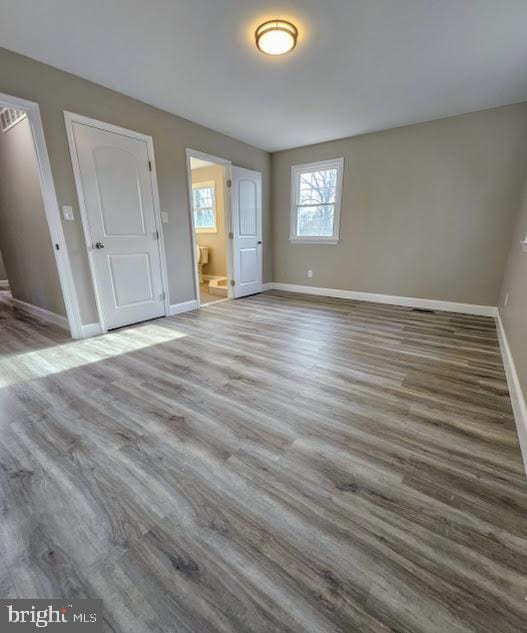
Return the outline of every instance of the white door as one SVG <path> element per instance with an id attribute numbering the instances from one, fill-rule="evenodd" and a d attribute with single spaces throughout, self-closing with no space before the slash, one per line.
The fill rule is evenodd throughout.
<path id="1" fill-rule="evenodd" d="M 231 195 L 233 232 L 233 264 L 234 282 L 233 293 L 235 298 L 261 292 L 262 288 L 262 178 L 261 173 L 238 167 L 233 166 Z"/>
<path id="2" fill-rule="evenodd" d="M 159 242 L 160 236 L 156 227 L 152 181 L 146 140 L 73 121 L 71 125 L 72 133 L 74 160 L 78 169 L 76 174 L 79 194 L 88 226 L 90 256 L 95 280 L 97 298 L 103 329 L 110 329 L 165 315 L 165 308 Z"/>

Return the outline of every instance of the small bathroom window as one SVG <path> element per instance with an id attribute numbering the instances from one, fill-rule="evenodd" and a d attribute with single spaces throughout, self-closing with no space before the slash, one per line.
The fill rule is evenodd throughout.
<path id="1" fill-rule="evenodd" d="M 193 203 L 195 227 L 197 233 L 217 233 L 217 228 L 215 198 L 215 186 L 214 182 L 193 183 Z"/>

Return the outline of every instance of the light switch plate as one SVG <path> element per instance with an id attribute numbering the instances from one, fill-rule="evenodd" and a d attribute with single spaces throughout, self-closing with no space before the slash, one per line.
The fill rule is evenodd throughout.
<path id="1" fill-rule="evenodd" d="M 69 221 L 74 221 L 75 218 L 72 206 L 67 205 L 63 205 L 62 208 L 62 212 L 64 220 Z"/>
<path id="2" fill-rule="evenodd" d="M 521 241 L 521 245 L 524 252 L 527 253 L 527 239 Z"/>
<path id="3" fill-rule="evenodd" d="M 161 218 L 162 222 L 166 224 L 169 220 L 168 219 L 168 213 L 163 211 L 161 213 Z"/>

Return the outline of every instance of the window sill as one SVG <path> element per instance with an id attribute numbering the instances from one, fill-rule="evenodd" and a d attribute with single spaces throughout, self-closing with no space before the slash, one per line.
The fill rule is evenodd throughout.
<path id="1" fill-rule="evenodd" d="M 318 245 L 323 244 L 330 245 L 334 245 L 338 244 L 339 239 L 334 237 L 328 238 L 306 238 L 290 237 L 289 241 L 293 244 L 313 244 Z"/>

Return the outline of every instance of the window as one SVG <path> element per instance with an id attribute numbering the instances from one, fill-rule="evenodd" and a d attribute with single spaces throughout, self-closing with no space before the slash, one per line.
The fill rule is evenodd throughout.
<path id="1" fill-rule="evenodd" d="M 205 233 L 217 232 L 215 198 L 215 187 L 214 182 L 201 183 L 193 184 L 193 206 L 196 232 Z"/>
<path id="2" fill-rule="evenodd" d="M 2 132 L 6 132 L 17 123 L 26 117 L 26 112 L 17 110 L 13 108 L 5 107 L 0 110 L 0 128 Z"/>
<path id="3" fill-rule="evenodd" d="M 292 168 L 291 195 L 291 223 L 290 242 L 317 243 L 337 244 L 339 236 L 339 227 L 342 181 L 344 158 L 294 166 Z"/>

